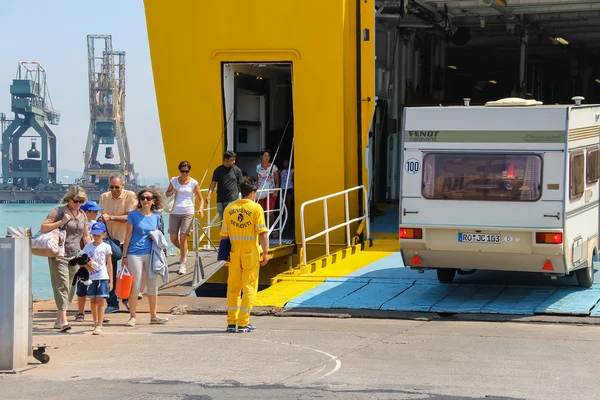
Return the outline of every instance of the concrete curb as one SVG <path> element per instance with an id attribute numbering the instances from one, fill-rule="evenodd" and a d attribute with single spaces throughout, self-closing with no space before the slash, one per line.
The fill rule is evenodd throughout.
<path id="1" fill-rule="evenodd" d="M 346 318 L 394 319 L 422 321 L 438 321 L 442 320 L 453 321 L 496 322 L 535 323 L 546 323 L 580 325 L 600 325 L 600 318 L 569 316 L 543 315 L 515 315 L 493 314 L 449 314 L 433 313 L 355 309 L 332 309 L 310 308 L 296 308 L 284 309 L 276 307 L 258 307 L 252 310 L 252 315 L 261 316 L 271 315 L 277 317 Z M 213 314 L 226 314 L 226 307 L 213 307 L 180 305 L 171 308 L 171 314 L 176 315 L 190 314 L 194 315 Z"/>

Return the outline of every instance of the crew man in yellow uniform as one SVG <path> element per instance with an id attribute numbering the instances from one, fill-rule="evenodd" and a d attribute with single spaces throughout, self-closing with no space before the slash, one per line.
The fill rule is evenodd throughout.
<path id="1" fill-rule="evenodd" d="M 229 269 L 227 295 L 228 324 L 227 332 L 252 332 L 257 329 L 250 323 L 250 314 L 257 291 L 260 266 L 266 265 L 268 261 L 268 230 L 265 223 L 263 208 L 255 201 L 257 186 L 246 180 L 240 184 L 240 191 L 243 198 L 228 205 L 223 212 L 223 222 L 221 230 L 221 238 L 230 238 L 231 246 L 229 261 Z M 263 251 L 262 262 L 260 258 L 260 250 L 258 246 L 259 242 Z M 239 296 L 242 290 L 243 295 Z"/>

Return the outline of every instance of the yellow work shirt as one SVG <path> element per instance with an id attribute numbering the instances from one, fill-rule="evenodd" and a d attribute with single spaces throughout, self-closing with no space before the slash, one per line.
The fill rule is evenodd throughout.
<path id="1" fill-rule="evenodd" d="M 231 251 L 233 252 L 243 249 L 247 249 L 247 244 L 253 244 L 258 250 L 258 235 L 268 231 L 265 222 L 263 208 L 257 203 L 249 199 L 237 200 L 226 207 L 223 213 L 223 222 L 221 232 L 221 237 L 229 237 L 231 244 Z M 269 249 L 262 249 L 266 251 Z"/>
<path id="2" fill-rule="evenodd" d="M 131 211 L 137 208 L 137 197 L 135 193 L 124 189 L 118 198 L 114 198 L 110 191 L 103 193 L 100 198 L 99 206 L 103 208 L 100 212 L 114 216 L 122 216 L 126 215 Z M 111 237 L 118 240 L 123 244 L 126 234 L 126 222 L 106 221 L 107 230 Z"/>

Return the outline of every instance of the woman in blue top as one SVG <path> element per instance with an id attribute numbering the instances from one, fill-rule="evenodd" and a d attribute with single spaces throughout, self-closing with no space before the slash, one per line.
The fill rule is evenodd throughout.
<path id="1" fill-rule="evenodd" d="M 146 286 L 151 317 L 151 324 L 165 324 L 168 319 L 157 316 L 157 301 L 158 285 L 156 277 L 149 279 L 150 261 L 150 256 L 152 249 L 152 240 L 149 236 L 151 232 L 158 229 L 160 225 L 160 218 L 156 210 L 163 208 L 163 200 L 160 193 L 150 188 L 145 188 L 138 192 L 138 208 L 130 212 L 127 217 L 126 234 L 123 248 L 122 265 L 127 268 L 133 279 L 133 283 L 129 300 L 130 318 L 126 325 L 131 327 L 135 326 L 136 309 L 140 288 Z"/>

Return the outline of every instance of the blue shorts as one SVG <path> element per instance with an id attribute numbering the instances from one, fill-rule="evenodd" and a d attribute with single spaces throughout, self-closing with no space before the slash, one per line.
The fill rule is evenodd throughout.
<path id="1" fill-rule="evenodd" d="M 77 297 L 85 297 L 87 296 L 87 292 L 88 286 L 84 285 L 81 280 L 80 282 L 79 279 L 76 284 L 76 293 Z"/>
<path id="2" fill-rule="evenodd" d="M 91 299 L 92 298 L 109 298 L 109 279 L 103 279 L 101 280 L 94 280 L 91 285 L 87 287 L 87 297 Z"/>

